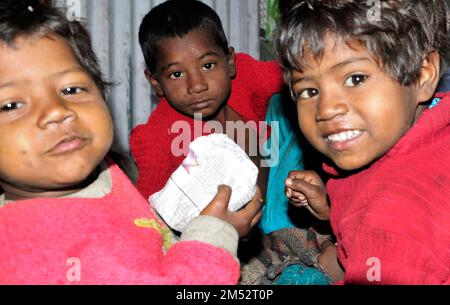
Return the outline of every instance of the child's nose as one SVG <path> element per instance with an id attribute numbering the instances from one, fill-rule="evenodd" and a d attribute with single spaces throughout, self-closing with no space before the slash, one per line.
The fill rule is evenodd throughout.
<path id="1" fill-rule="evenodd" d="M 188 94 L 196 94 L 201 93 L 208 90 L 208 85 L 204 76 L 200 73 L 193 73 L 195 74 L 191 74 L 188 78 Z"/>
<path id="2" fill-rule="evenodd" d="M 50 101 L 44 104 L 41 109 L 42 109 L 39 117 L 38 124 L 40 128 L 44 129 L 61 124 L 70 122 L 76 119 L 76 114 L 66 103 L 66 102 L 57 97 L 53 97 Z"/>
<path id="3" fill-rule="evenodd" d="M 331 120 L 338 116 L 346 114 L 349 110 L 348 105 L 345 98 L 337 95 L 329 94 L 325 94 L 321 93 L 320 99 L 318 102 L 317 106 L 316 121 L 322 121 Z"/>

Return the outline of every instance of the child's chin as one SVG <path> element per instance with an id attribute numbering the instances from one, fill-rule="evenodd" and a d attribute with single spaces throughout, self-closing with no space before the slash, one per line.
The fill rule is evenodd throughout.
<path id="1" fill-rule="evenodd" d="M 212 104 L 207 107 L 202 109 L 195 110 L 191 109 L 182 113 L 196 119 L 208 120 L 214 118 L 222 108 L 220 105 L 214 104 Z"/>
<path id="2" fill-rule="evenodd" d="M 345 161 L 339 160 L 333 160 L 337 167 L 345 171 L 353 171 L 358 170 L 366 166 L 368 164 L 365 162 L 359 162 L 356 160 Z"/>
<path id="3" fill-rule="evenodd" d="M 87 184 L 88 176 L 83 176 L 63 177 L 59 177 L 59 179 L 55 179 L 53 185 L 53 187 L 57 189 L 62 188 L 60 189 L 71 188 L 78 188 L 79 185 L 83 184 Z"/>
<path id="4" fill-rule="evenodd" d="M 91 169 L 90 167 L 88 168 L 79 168 L 70 172 L 61 172 L 55 173 L 52 180 L 53 180 L 55 185 L 58 186 L 69 187 L 76 186 L 83 183 L 88 180 L 92 180 L 92 177 L 95 172 L 95 168 Z"/>
<path id="5" fill-rule="evenodd" d="M 218 110 L 214 109 L 208 109 L 200 112 L 196 112 L 194 117 L 194 114 L 192 117 L 196 118 L 196 119 L 201 117 L 202 120 L 210 120 L 216 117 Z"/>

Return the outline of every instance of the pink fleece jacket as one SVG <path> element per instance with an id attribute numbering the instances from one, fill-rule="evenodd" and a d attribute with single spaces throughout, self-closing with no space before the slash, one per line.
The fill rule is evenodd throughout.
<path id="1" fill-rule="evenodd" d="M 36 199 L 12 202 L 0 208 L 0 284 L 236 284 L 239 278 L 239 264 L 235 257 L 225 250 L 200 241 L 183 241 L 176 243 L 165 254 L 163 250 L 163 233 L 167 228 L 157 220 L 148 203 L 138 192 L 116 165 L 111 165 L 112 192 L 102 198 L 85 199 L 75 198 L 58 198 Z"/>

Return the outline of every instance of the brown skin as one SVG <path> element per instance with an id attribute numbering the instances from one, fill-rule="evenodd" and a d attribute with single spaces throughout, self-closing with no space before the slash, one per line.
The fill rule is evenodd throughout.
<path id="1" fill-rule="evenodd" d="M 322 267 L 324 272 L 331 277 L 333 282 L 340 281 L 344 279 L 345 274 L 343 269 L 339 263 L 337 256 L 337 248 L 334 244 L 326 248 L 321 254 L 318 258 L 318 264 Z"/>
<path id="2" fill-rule="evenodd" d="M 228 55 L 217 45 L 211 35 L 200 30 L 194 30 L 182 37 L 162 39 L 158 44 L 156 72 L 152 75 L 147 69 L 146 77 L 154 88 L 159 97 L 165 97 L 176 110 L 191 117 L 196 113 L 202 114 L 202 118 L 214 119 L 222 113 L 231 89 L 231 80 L 235 75 L 235 57 L 234 50 L 230 47 Z"/>
<path id="3" fill-rule="evenodd" d="M 305 207 L 317 218 L 321 220 L 329 220 L 329 207 L 327 197 L 326 187 L 317 173 L 313 171 L 291 171 L 286 180 L 286 195 L 289 199 L 290 203 L 297 207 Z"/>
<path id="4" fill-rule="evenodd" d="M 424 59 L 419 80 L 410 86 L 404 86 L 388 75 L 370 55 L 367 49 L 357 44 L 352 44 L 350 48 L 347 44 L 329 34 L 325 41 L 324 57 L 319 61 L 307 57 L 308 66 L 303 72 L 293 71 L 292 91 L 298 96 L 297 101 L 298 119 L 301 130 L 309 142 L 319 151 L 329 158 L 342 170 L 357 170 L 373 162 L 390 150 L 409 129 L 424 109 L 422 103 L 427 101 L 432 97 L 439 78 L 439 56 L 437 52 L 433 52 L 428 60 Z M 359 131 L 358 136 L 348 141 L 330 141 L 327 137 L 343 131 Z"/>
<path id="5" fill-rule="evenodd" d="M 307 59 L 308 65 L 304 71 L 292 71 L 293 80 L 291 86 L 297 97 L 298 120 L 301 130 L 309 142 L 319 151 L 328 157 L 342 170 L 357 170 L 372 163 L 389 151 L 412 126 L 426 107 L 423 103 L 431 99 L 436 89 L 439 79 L 439 54 L 433 51 L 429 57 L 423 59 L 420 78 L 410 86 L 402 86 L 385 72 L 371 56 L 365 48 L 355 43 L 349 46 L 332 35 L 326 37 L 326 47 L 322 58 L 317 60 L 308 55 Z M 286 194 L 294 206 L 304 206 L 319 219 L 329 219 L 329 209 L 325 186 L 317 174 L 309 171 L 296 171 L 290 173 L 286 183 Z M 319 258 L 319 262 L 330 275 L 336 279 L 340 279 L 344 276 L 336 257 L 336 247 L 329 247 Z M 329 139 L 328 135 L 335 135 L 343 131 L 357 131 L 357 136 L 352 139 Z"/>
<path id="6" fill-rule="evenodd" d="M 0 44 L 0 185 L 4 189 L 7 200 L 15 200 L 40 197 L 58 197 L 72 193 L 82 188 L 83 182 L 103 159 L 112 143 L 113 136 L 112 121 L 100 92 L 91 77 L 82 68 L 75 58 L 71 49 L 64 40 L 54 35 L 43 37 L 20 37 L 15 42 L 16 47 L 12 48 L 4 43 Z M 59 142 L 72 139 L 73 148 L 62 152 Z"/>

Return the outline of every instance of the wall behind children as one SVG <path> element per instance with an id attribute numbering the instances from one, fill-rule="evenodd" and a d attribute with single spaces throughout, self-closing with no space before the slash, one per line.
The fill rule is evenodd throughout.
<path id="1" fill-rule="evenodd" d="M 102 70 L 107 78 L 117 84 L 111 88 L 108 102 L 115 124 L 115 140 L 113 148 L 118 152 L 125 154 L 129 154 L 129 133 L 133 127 L 146 122 L 150 114 L 157 104 L 158 99 L 150 88 L 144 76 L 145 65 L 138 41 L 138 31 L 141 20 L 151 8 L 165 1 L 163 0 L 54 0 L 53 5 L 66 8 L 68 17 L 79 18 L 86 24 L 91 33 L 95 51 L 101 63 Z M 259 59 L 259 0 L 201 0 L 216 10 L 221 19 L 230 44 L 239 52 L 245 52 Z"/>

